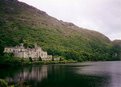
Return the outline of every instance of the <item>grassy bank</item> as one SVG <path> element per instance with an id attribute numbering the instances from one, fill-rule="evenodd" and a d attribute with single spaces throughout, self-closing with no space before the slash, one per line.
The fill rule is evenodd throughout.
<path id="1" fill-rule="evenodd" d="M 21 66 L 31 65 L 35 65 L 48 64 L 60 64 L 64 63 L 62 64 L 69 63 L 73 63 L 78 62 L 73 60 L 68 60 L 54 61 L 30 61 L 29 59 L 27 60 L 23 60 L 25 59 L 15 57 L 5 56 L 0 56 L 0 67 L 8 67 Z"/>

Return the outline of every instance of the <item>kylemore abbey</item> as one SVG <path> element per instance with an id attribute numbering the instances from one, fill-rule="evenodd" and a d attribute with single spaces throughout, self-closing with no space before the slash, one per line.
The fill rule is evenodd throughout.
<path id="1" fill-rule="evenodd" d="M 34 48 L 25 48 L 22 43 L 20 46 L 10 47 L 5 47 L 4 52 L 5 53 L 13 53 L 15 57 L 24 58 L 25 59 L 32 58 L 32 60 L 39 60 L 41 58 L 42 61 L 52 60 L 52 55 L 48 55 L 47 52 L 43 51 L 41 47 L 40 47 L 35 44 Z"/>

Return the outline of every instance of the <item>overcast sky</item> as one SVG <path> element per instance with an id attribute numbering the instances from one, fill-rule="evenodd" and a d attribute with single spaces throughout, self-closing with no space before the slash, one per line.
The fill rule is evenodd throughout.
<path id="1" fill-rule="evenodd" d="M 98 31 L 104 34 L 110 38 L 112 40 L 117 39 L 121 39 L 121 0 L 18 0 L 20 1 L 28 3 L 28 4 L 33 6 L 39 9 L 44 11 L 48 14 L 60 20 L 67 21 L 67 22 L 71 22 L 81 27 L 87 28 L 89 29 Z"/>

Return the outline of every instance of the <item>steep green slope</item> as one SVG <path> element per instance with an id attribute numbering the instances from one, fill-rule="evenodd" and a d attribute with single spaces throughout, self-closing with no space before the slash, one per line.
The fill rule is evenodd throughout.
<path id="1" fill-rule="evenodd" d="M 2 54 L 2 52 L 4 47 L 9 46 L 13 46 L 17 45 L 22 42 L 26 45 L 28 46 L 32 46 L 32 44 L 36 43 L 39 45 L 50 54 L 56 56 L 61 56 L 67 59 L 72 59 L 80 61 L 87 60 L 110 60 L 112 56 L 112 47 L 111 42 L 107 37 L 102 34 L 98 32 L 85 29 L 77 27 L 77 26 L 71 23 L 64 22 L 60 20 L 58 20 L 50 16 L 44 12 L 37 9 L 24 3 L 20 2 L 19 2 L 16 0 L 0 0 L 0 50 Z"/>
<path id="2" fill-rule="evenodd" d="M 113 48 L 112 46 L 113 50 L 113 58 L 117 60 L 121 60 L 121 40 L 114 40 L 113 42 L 112 40 Z"/>

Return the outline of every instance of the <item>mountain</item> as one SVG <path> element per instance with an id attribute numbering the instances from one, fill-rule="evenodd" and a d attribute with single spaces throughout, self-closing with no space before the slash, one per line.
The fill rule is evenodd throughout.
<path id="1" fill-rule="evenodd" d="M 46 12 L 39 10 L 33 7 L 22 2 L 20 2 L 16 0 L 0 0 L 0 47 L 1 55 L 5 46 L 14 46 L 19 44 L 22 42 L 27 46 L 32 47 L 34 43 L 37 43 L 39 45 L 46 51 L 50 54 L 56 56 L 60 56 L 66 59 L 71 59 L 80 61 L 89 60 L 111 60 L 113 54 L 112 49 L 112 43 L 109 38 L 102 34 L 98 32 L 81 28 L 72 23 L 64 22 L 48 15 Z"/>
<path id="2" fill-rule="evenodd" d="M 121 47 L 121 40 L 116 40 L 112 41 L 113 45 L 116 46 L 116 45 L 120 47 Z"/>

